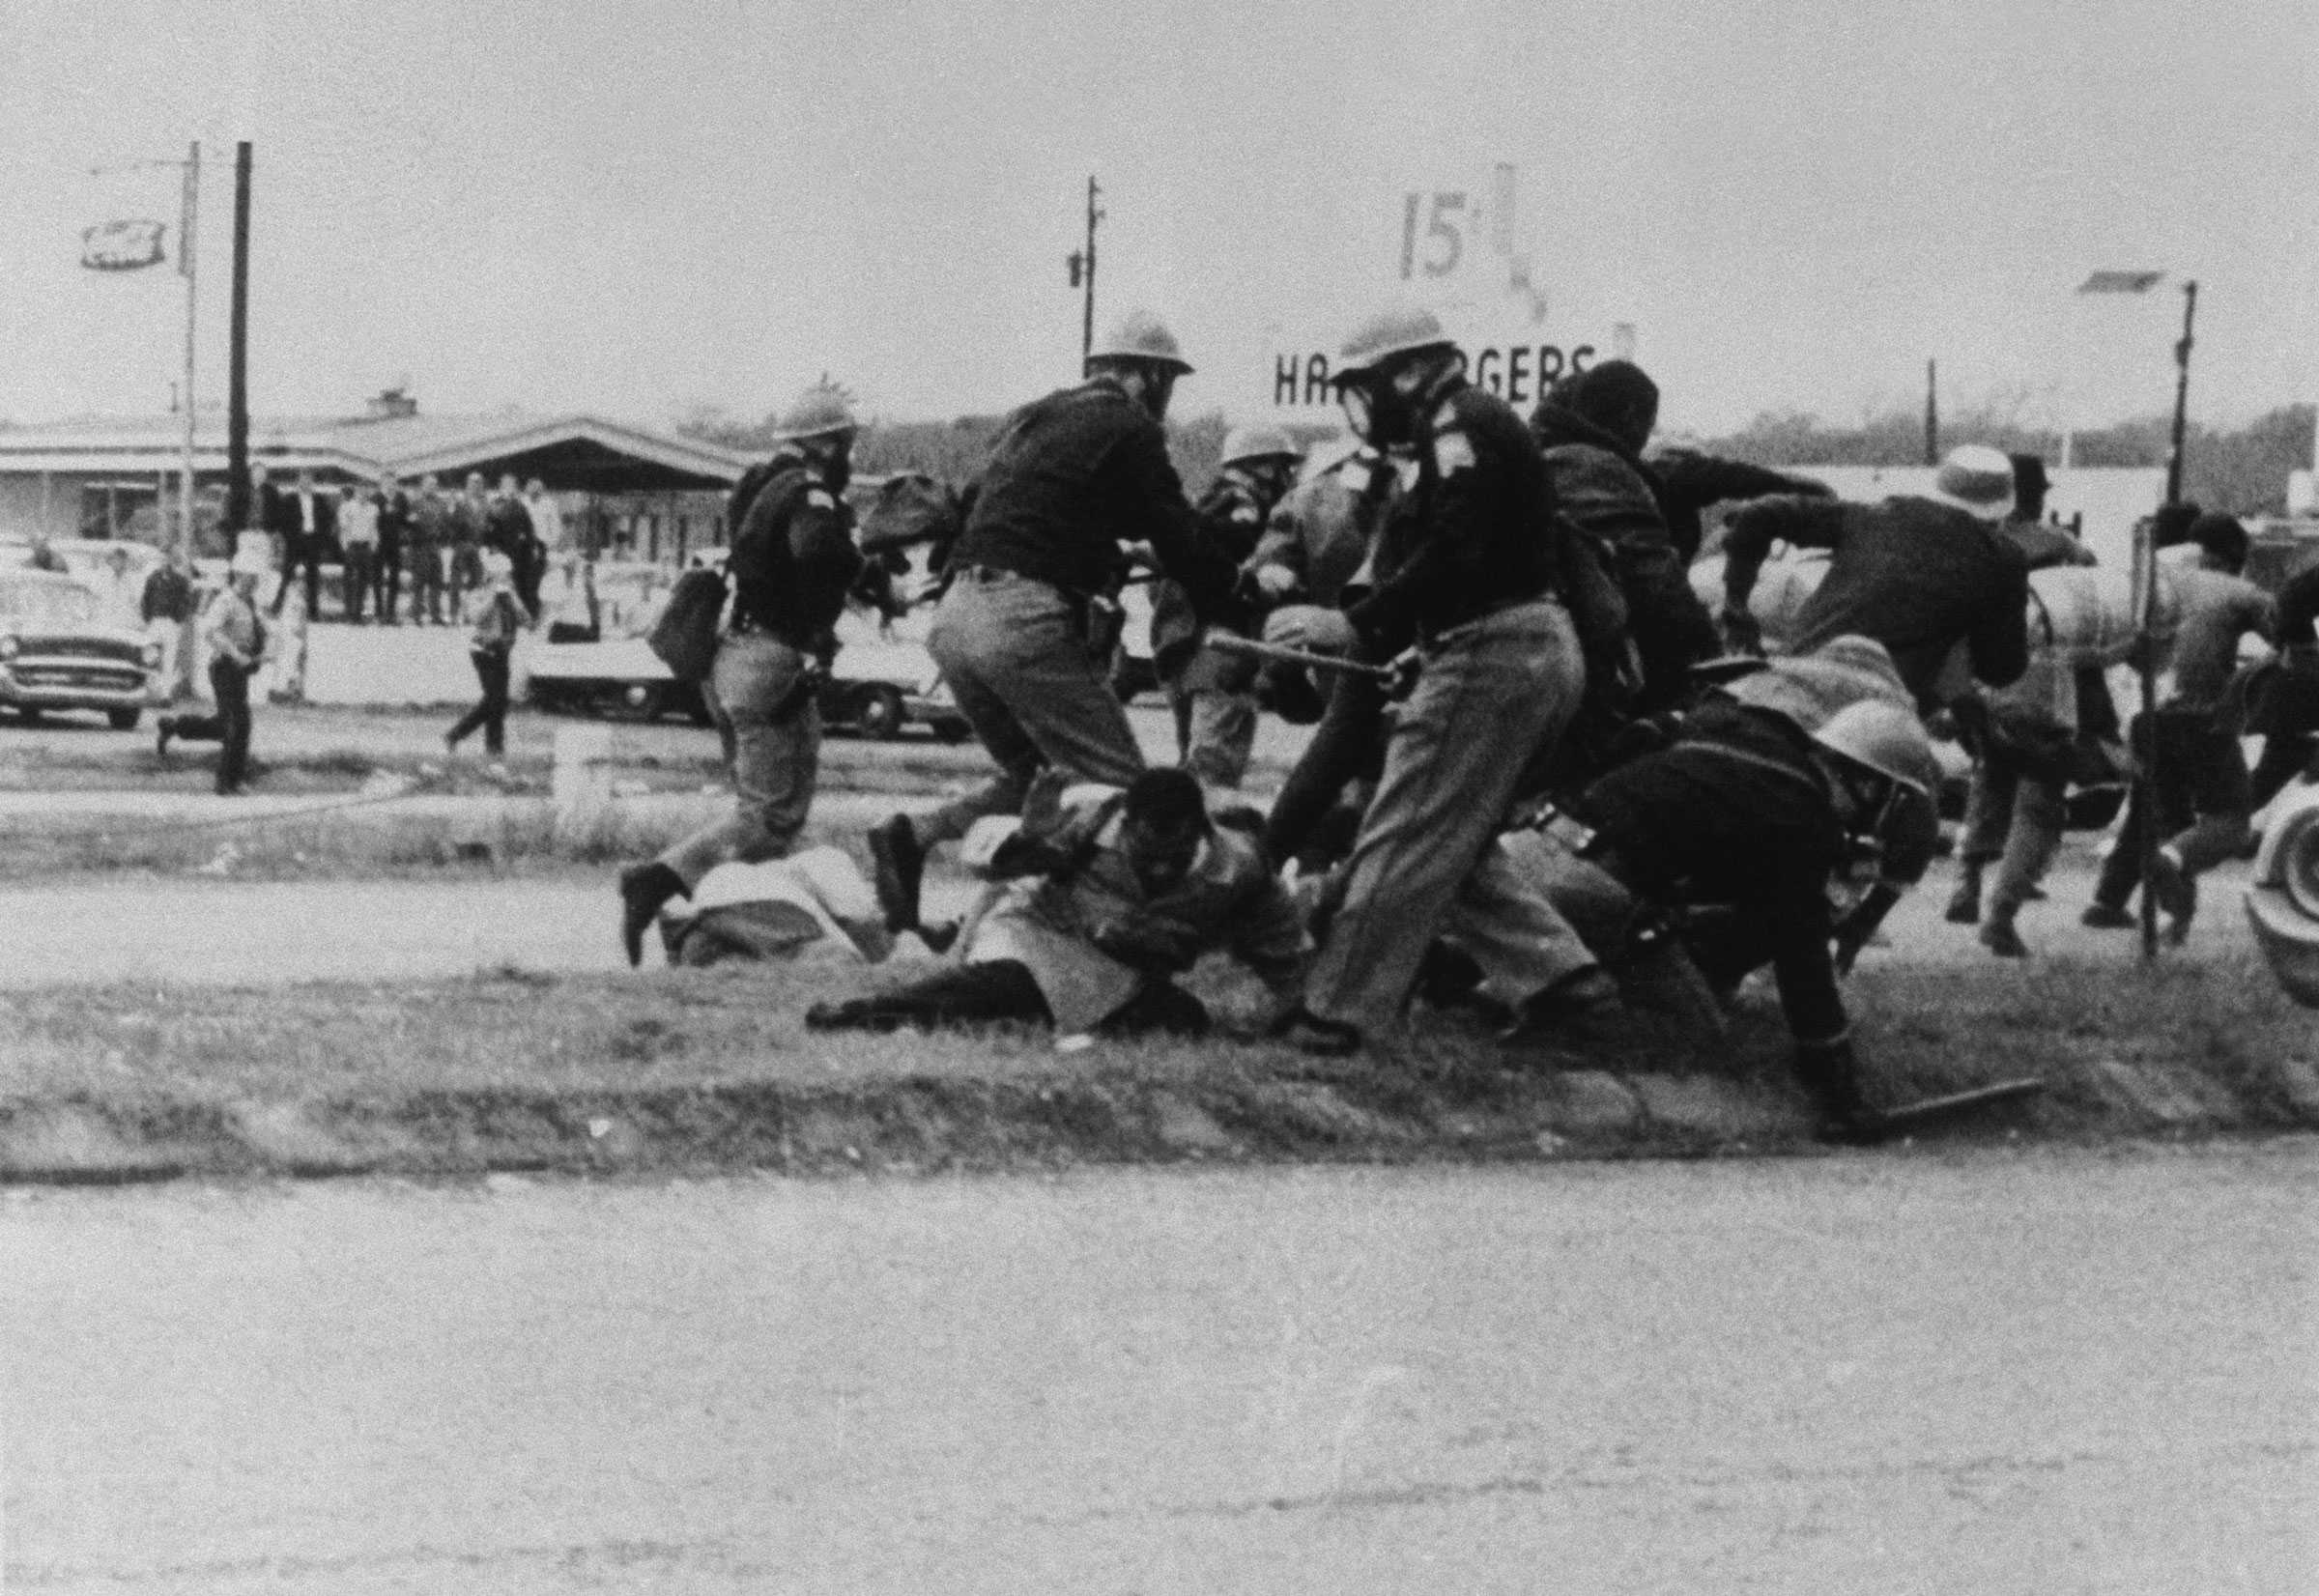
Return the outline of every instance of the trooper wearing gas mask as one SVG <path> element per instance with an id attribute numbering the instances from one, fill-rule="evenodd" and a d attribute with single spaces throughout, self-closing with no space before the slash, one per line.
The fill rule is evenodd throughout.
<path id="1" fill-rule="evenodd" d="M 1346 342 L 1333 378 L 1353 431 L 1380 450 L 1407 445 L 1418 465 L 1416 487 L 1390 509 L 1372 554 L 1373 585 L 1346 610 L 1293 605 L 1273 613 L 1268 641 L 1379 663 L 1414 648 L 1419 671 L 1387 736 L 1383 771 L 1347 863 L 1347 890 L 1305 984 L 1304 1006 L 1285 1033 L 1297 1046 L 1325 1054 L 1388 1040 L 1398 1028 L 1422 957 L 1506 815 L 1525 766 L 1561 733 L 1580 700 L 1586 672 L 1572 622 L 1557 592 L 1560 528 L 1539 447 L 1514 410 L 1466 381 L 1463 355 L 1430 313 L 1395 309 L 1362 324 Z"/>
<path id="2" fill-rule="evenodd" d="M 1181 583 L 1166 578 L 1153 584 L 1152 657 L 1174 710 L 1180 764 L 1207 786 L 1238 787 L 1252 750 L 1257 719 L 1256 662 L 1204 645 L 1204 630 Z M 1273 509 L 1294 484 L 1302 454 L 1284 431 L 1274 425 L 1236 426 L 1224 439 L 1217 476 L 1195 507 L 1214 545 L 1245 569 L 1255 553 Z M 1243 579 L 1243 593 L 1260 593 L 1251 575 Z"/>
<path id="3" fill-rule="evenodd" d="M 1181 583 L 1201 620 L 1237 614 L 1234 563 L 1210 543 L 1170 462 L 1162 424 L 1177 379 L 1192 370 L 1168 328 L 1148 313 L 1134 312 L 1091 349 L 1084 381 L 1016 411 L 999 438 L 947 565 L 949 582 L 929 633 L 927 644 L 965 718 L 999 768 L 993 781 L 918 822 L 898 813 L 869 834 L 880 896 L 893 930 L 917 925 L 919 874 L 927 848 L 961 837 L 979 816 L 1017 812 L 1034 779 L 1050 767 L 1073 780 L 1125 787 L 1145 766 L 1123 707 L 1108 684 L 1108 640 L 1099 632 L 1096 612 L 1118 588 L 1126 544 L 1147 544 L 1164 574 Z"/>
<path id="4" fill-rule="evenodd" d="M 705 695 L 728 736 L 734 787 L 733 812 L 674 843 L 655 859 L 621 871 L 622 943 L 632 965 L 641 962 L 644 933 L 670 898 L 688 895 L 714 867 L 731 861 L 758 864 L 787 856 L 804 828 L 816 784 L 820 724 L 816 692 L 837 651 L 834 627 L 862 565 L 845 491 L 857 425 L 846 394 L 825 381 L 808 389 L 780 420 L 775 454 L 734 495 L 729 569 L 732 594 L 725 631 L 719 640 Z"/>

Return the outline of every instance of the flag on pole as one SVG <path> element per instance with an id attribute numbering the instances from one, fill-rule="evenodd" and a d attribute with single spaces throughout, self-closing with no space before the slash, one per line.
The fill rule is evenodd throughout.
<path id="1" fill-rule="evenodd" d="M 101 223 L 83 230 L 81 263 L 85 269 L 111 271 L 132 271 L 158 264 L 164 259 L 163 242 L 165 224 L 157 220 L 131 219 Z"/>
<path id="2" fill-rule="evenodd" d="M 2097 271 L 2076 291 L 2079 294 L 2142 294 L 2159 284 L 2166 274 L 2162 271 Z"/>

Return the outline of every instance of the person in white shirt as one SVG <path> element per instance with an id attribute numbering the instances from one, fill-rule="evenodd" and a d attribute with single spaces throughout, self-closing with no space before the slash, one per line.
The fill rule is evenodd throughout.
<path id="1" fill-rule="evenodd" d="M 568 533 L 560 510 L 556 501 L 546 491 L 542 480 L 534 477 L 527 483 L 524 495 L 524 504 L 530 515 L 534 533 L 550 555 L 558 555 L 566 552 Z"/>
<path id="2" fill-rule="evenodd" d="M 380 501 L 363 484 L 352 484 L 342 491 L 336 514 L 343 562 L 343 589 L 342 613 L 348 622 L 358 625 L 363 621 L 365 598 L 373 586 L 380 537 Z"/>

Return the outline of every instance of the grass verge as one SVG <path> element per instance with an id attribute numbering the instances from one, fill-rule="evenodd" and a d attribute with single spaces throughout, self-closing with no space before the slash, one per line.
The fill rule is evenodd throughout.
<path id="1" fill-rule="evenodd" d="M 1272 1042 L 1109 1042 L 1063 1056 L 1042 1029 L 882 1038 L 808 1034 L 799 1019 L 808 1003 L 857 989 L 860 972 L 830 967 L 760 965 L 634 977 L 553 977 L 508 968 L 416 985 L 326 983 L 247 989 L 123 985 L 31 990 L 0 998 L 0 1179 L 103 1179 L 184 1173 L 766 1168 L 784 1171 L 976 1169 L 1171 1159 L 1391 1159 L 1718 1154 L 1805 1145 L 1809 1126 L 1785 1067 L 1785 1034 L 1766 993 L 1743 1000 L 1729 1047 L 1712 1057 L 1679 1056 L 1646 1034 L 1618 1057 L 1504 1053 L 1472 1023 L 1444 1015 L 1404 1057 L 1320 1066 Z M 2025 1074 L 2048 1083 L 2043 1099 L 1959 1129 L 1972 1136 L 2200 1135 L 2319 1127 L 2319 1040 L 2251 959 L 2150 971 L 2059 963 L 2010 973 L 1894 964 L 1863 973 L 1855 983 L 1872 1095 L 1890 1104 Z M 1226 1021 L 1247 1017 L 1253 993 L 1219 977 L 1202 987 Z"/>

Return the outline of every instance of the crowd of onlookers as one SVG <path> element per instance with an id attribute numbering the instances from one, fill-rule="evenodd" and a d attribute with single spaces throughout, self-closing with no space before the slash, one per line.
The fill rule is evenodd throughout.
<path id="1" fill-rule="evenodd" d="M 334 556 L 342 570 L 335 618 L 357 624 L 461 625 L 470 594 L 483 588 L 485 556 L 495 552 L 508 560 L 516 594 L 530 613 L 539 613 L 539 587 L 551 558 L 569 543 L 562 512 L 537 477 L 519 489 L 515 475 L 502 475 L 495 492 L 481 472 L 469 472 L 461 492 L 451 493 L 441 476 L 417 477 L 407 490 L 391 471 L 369 486 L 324 487 L 303 470 L 288 489 L 270 479 L 263 466 L 252 467 L 255 526 L 270 542 L 280 576 L 270 609 L 278 615 L 293 585 L 302 584 L 308 617 L 325 619 L 322 564 Z"/>

